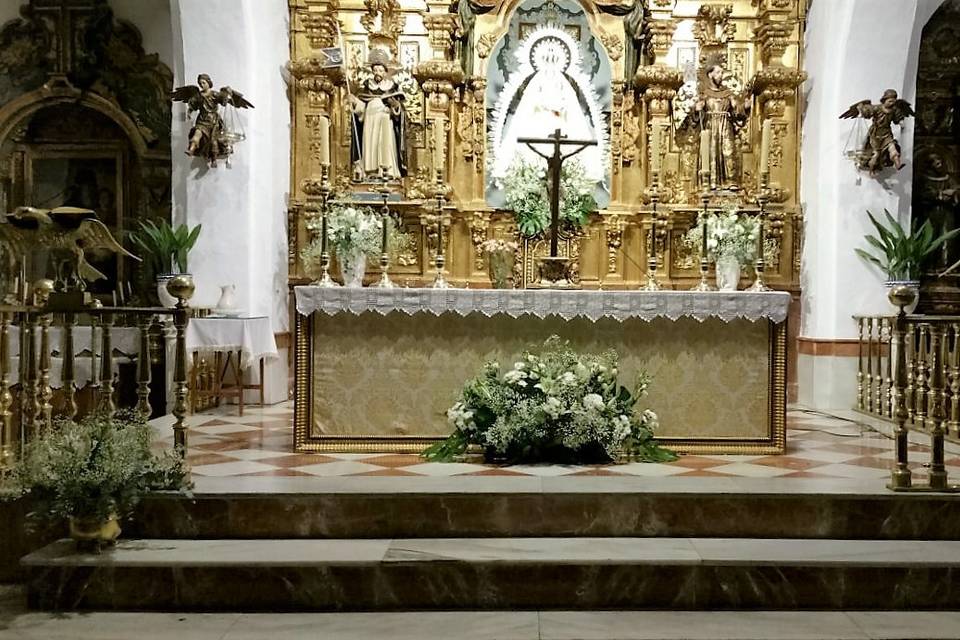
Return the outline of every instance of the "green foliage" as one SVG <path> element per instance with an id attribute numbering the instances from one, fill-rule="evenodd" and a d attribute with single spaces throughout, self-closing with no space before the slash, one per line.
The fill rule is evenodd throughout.
<path id="1" fill-rule="evenodd" d="M 484 447 L 488 458 L 513 462 L 546 460 L 569 463 L 608 462 L 623 456 L 639 460 L 670 461 L 676 455 L 654 443 L 653 432 L 659 421 L 652 410 L 638 410 L 637 403 L 646 393 L 650 377 L 641 375 L 633 391 L 618 383 L 618 356 L 613 350 L 597 355 L 579 355 L 567 344 L 554 335 L 537 350 L 526 351 L 509 372 L 501 376 L 498 362 L 488 362 L 478 377 L 466 382 L 459 401 L 447 411 L 447 418 L 455 430 L 450 437 L 426 450 L 423 456 L 432 460 L 449 460 L 464 453 L 471 444 Z"/>
<path id="2" fill-rule="evenodd" d="M 143 417 L 134 413 L 121 412 L 112 418 L 102 415 L 89 416 L 78 423 L 60 421 L 27 446 L 23 457 L 14 468 L 9 483 L 9 497 L 29 496 L 35 510 L 28 515 L 33 521 L 44 520 L 56 522 L 71 517 L 105 520 L 113 515 L 127 517 L 145 493 L 156 490 L 184 490 L 190 488 L 182 458 L 169 452 L 159 455 L 151 451 L 151 428 Z"/>
<path id="3" fill-rule="evenodd" d="M 131 242 L 145 254 L 144 257 L 151 266 L 155 275 L 170 273 L 171 265 L 175 263 L 179 273 L 187 273 L 187 257 L 189 252 L 194 246 L 198 238 L 201 228 L 199 224 L 191 229 L 185 224 L 180 224 L 175 227 L 165 220 L 161 219 L 158 223 L 147 220 L 140 222 L 140 229 L 130 234 Z"/>
<path id="4" fill-rule="evenodd" d="M 854 249 L 858 256 L 880 268 L 887 276 L 889 281 L 910 281 L 919 279 L 925 259 L 944 243 L 960 233 L 960 228 L 948 231 L 935 238 L 933 226 L 927 220 L 910 235 L 888 211 L 884 210 L 887 226 L 883 225 L 868 211 L 867 213 L 879 236 L 865 235 L 865 241 L 879 252 L 874 255 L 860 248 Z"/>
<path id="5" fill-rule="evenodd" d="M 527 237 L 534 237 L 542 234 L 550 227 L 550 200 L 547 188 L 546 161 L 531 162 L 520 156 L 511 165 L 506 176 L 499 185 L 503 189 L 507 207 L 513 210 L 521 234 Z M 582 164 L 574 159 L 565 161 L 561 168 L 560 204 L 559 219 L 566 228 L 579 229 L 588 221 L 590 213 L 596 209 L 596 203 L 593 197 L 593 183 L 586 175 Z"/>

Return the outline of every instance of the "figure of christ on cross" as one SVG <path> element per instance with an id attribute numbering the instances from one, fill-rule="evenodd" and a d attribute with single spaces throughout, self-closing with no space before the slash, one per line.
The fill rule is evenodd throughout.
<path id="1" fill-rule="evenodd" d="M 587 147 L 598 144 L 596 140 L 567 140 L 559 128 L 546 138 L 517 138 L 517 142 L 526 144 L 533 152 L 547 160 L 548 166 L 548 192 L 550 200 L 551 225 L 550 257 L 555 258 L 558 254 L 560 192 L 561 170 L 563 161 L 575 155 Z M 552 154 L 548 156 L 542 153 L 533 146 L 537 144 L 549 144 L 553 146 Z M 570 153 L 561 154 L 561 145 L 577 145 L 576 149 Z"/>

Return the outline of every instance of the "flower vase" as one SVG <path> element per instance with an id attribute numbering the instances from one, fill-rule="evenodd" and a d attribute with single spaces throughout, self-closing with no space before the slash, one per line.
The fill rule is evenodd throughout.
<path id="1" fill-rule="evenodd" d="M 105 519 L 94 517 L 69 517 L 69 530 L 70 536 L 76 543 L 78 550 L 98 552 L 103 546 L 115 543 L 121 532 L 117 517 L 113 515 Z"/>
<path id="2" fill-rule="evenodd" d="M 515 261 L 515 251 L 493 251 L 488 253 L 489 269 L 489 275 L 493 288 L 498 289 L 512 289 L 514 286 L 514 279 L 513 272 Z"/>
<path id="3" fill-rule="evenodd" d="M 366 255 L 361 251 L 353 251 L 338 257 L 343 283 L 345 287 L 362 287 L 366 268 Z"/>
<path id="4" fill-rule="evenodd" d="M 716 282 L 718 290 L 723 291 L 736 291 L 739 283 L 741 266 L 737 258 L 732 255 L 719 255 L 716 260 Z"/>

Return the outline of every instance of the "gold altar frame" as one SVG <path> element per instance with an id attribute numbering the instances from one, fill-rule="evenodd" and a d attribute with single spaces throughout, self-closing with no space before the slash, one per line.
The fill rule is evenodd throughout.
<path id="1" fill-rule="evenodd" d="M 310 434 L 310 426 L 313 422 L 314 393 L 312 356 L 315 345 L 313 321 L 315 314 L 307 316 L 295 312 L 294 361 L 295 372 L 294 447 L 297 452 L 392 453 L 418 453 L 444 438 L 425 436 L 385 436 L 375 435 L 353 436 L 318 436 Z M 768 389 L 767 434 L 764 438 L 715 437 L 707 438 L 658 438 L 661 442 L 679 453 L 702 454 L 774 455 L 786 453 L 786 407 L 787 321 L 777 323 L 768 320 Z"/>

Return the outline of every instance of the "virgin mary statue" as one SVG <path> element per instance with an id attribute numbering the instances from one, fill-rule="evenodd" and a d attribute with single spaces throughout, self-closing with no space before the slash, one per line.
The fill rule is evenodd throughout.
<path id="1" fill-rule="evenodd" d="M 552 25 L 535 30 L 522 41 L 516 53 L 520 66 L 508 79 L 495 108 L 491 133 L 491 148 L 495 154 L 492 163 L 491 178 L 498 179 L 504 177 L 514 162 L 520 158 L 534 164 L 542 159 L 524 144 L 516 142 L 518 137 L 545 137 L 560 129 L 561 133 L 571 139 L 596 139 L 599 143 L 582 151 L 577 157 L 589 178 L 597 182 L 604 182 L 606 171 L 607 138 L 599 102 L 587 76 L 582 70 L 579 45 L 564 31 Z M 553 149 L 545 144 L 542 152 L 549 155 Z"/>

